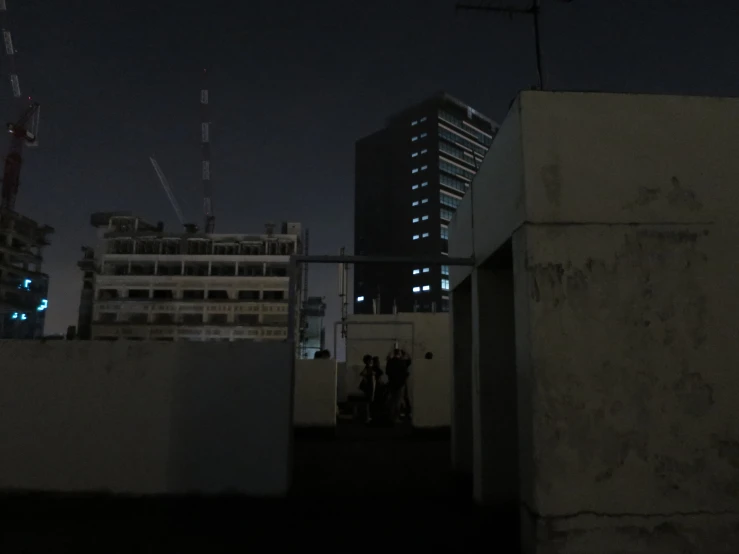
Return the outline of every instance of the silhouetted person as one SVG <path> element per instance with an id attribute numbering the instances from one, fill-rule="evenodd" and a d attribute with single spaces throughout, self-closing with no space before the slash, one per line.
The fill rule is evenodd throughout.
<path id="1" fill-rule="evenodd" d="M 375 378 L 372 363 L 372 356 L 368 354 L 363 357 L 364 367 L 360 375 L 360 379 L 359 389 L 363 392 L 367 406 L 363 406 L 363 418 L 365 423 L 369 422 L 371 418 L 371 405 L 374 399 L 375 387 Z"/>
<path id="2" fill-rule="evenodd" d="M 407 380 L 409 376 L 410 359 L 405 352 L 396 348 L 388 358 L 386 366 L 386 372 L 388 379 L 388 386 L 389 400 L 392 422 L 397 421 L 400 415 L 401 406 L 405 398 Z"/>

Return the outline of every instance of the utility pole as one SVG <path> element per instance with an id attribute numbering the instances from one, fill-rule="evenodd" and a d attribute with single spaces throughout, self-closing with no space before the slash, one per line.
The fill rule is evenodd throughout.
<path id="1" fill-rule="evenodd" d="M 538 83 L 538 90 L 544 90 L 545 86 L 542 65 L 541 38 L 540 33 L 540 20 L 541 0 L 531 0 L 531 4 L 526 8 L 504 7 L 495 6 L 491 5 L 489 1 L 483 1 L 477 4 L 457 4 L 455 9 L 466 11 L 478 11 L 493 12 L 505 14 L 512 18 L 515 15 L 528 15 L 532 17 L 535 43 L 535 49 Z M 562 2 L 570 2 L 573 0 L 559 0 Z"/>

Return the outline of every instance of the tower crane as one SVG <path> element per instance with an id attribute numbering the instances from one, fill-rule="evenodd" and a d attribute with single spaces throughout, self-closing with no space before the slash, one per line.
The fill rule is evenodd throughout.
<path id="1" fill-rule="evenodd" d="M 155 158 L 152 155 L 149 159 L 171 204 L 182 226 L 189 232 L 197 232 L 197 225 L 185 222 L 184 215 L 167 179 Z"/>
<path id="2" fill-rule="evenodd" d="M 23 146 L 36 146 L 40 117 L 40 104 L 31 101 L 29 96 L 28 103 L 23 106 L 20 117 L 14 122 L 7 125 L 8 130 L 11 135 L 9 149 L 4 161 L 2 191 L 0 198 L 0 207 L 10 210 L 14 210 L 20 182 L 20 173 L 23 162 Z M 3 28 L 2 32 L 4 45 L 10 71 L 10 80 L 13 96 L 20 104 L 21 92 L 18 76 L 15 69 L 15 50 L 11 34 L 7 28 Z M 5 0 L 0 0 L 0 14 L 5 25 L 7 21 L 7 8 Z"/>

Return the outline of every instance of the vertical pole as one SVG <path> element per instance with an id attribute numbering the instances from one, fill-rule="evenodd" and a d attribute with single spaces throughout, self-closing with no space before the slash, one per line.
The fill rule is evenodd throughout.
<path id="1" fill-rule="evenodd" d="M 539 90 L 544 90 L 544 79 L 542 65 L 542 60 L 539 19 L 540 9 L 540 0 L 535 0 L 532 9 L 533 20 L 535 39 L 535 47 L 538 82 Z"/>

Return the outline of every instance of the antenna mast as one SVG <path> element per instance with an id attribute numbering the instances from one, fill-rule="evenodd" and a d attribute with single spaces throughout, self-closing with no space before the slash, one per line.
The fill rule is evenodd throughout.
<path id="1" fill-rule="evenodd" d="M 215 219 L 212 208 L 212 189 L 210 181 L 210 126 L 209 101 L 209 93 L 207 81 L 207 69 L 203 70 L 203 87 L 200 94 L 201 102 L 201 130 L 202 164 L 203 204 L 205 223 L 204 227 L 205 233 L 214 233 Z"/>
<path id="2" fill-rule="evenodd" d="M 527 8 L 501 7 L 491 5 L 490 0 L 483 0 L 475 4 L 457 4 L 455 9 L 467 11 L 482 11 L 506 14 L 512 17 L 515 15 L 532 15 L 535 44 L 536 61 L 538 80 L 538 89 L 543 91 L 545 86 L 542 65 L 541 39 L 540 32 L 540 18 L 541 0 L 531 0 L 531 5 Z M 559 0 L 568 3 L 573 0 Z"/>

